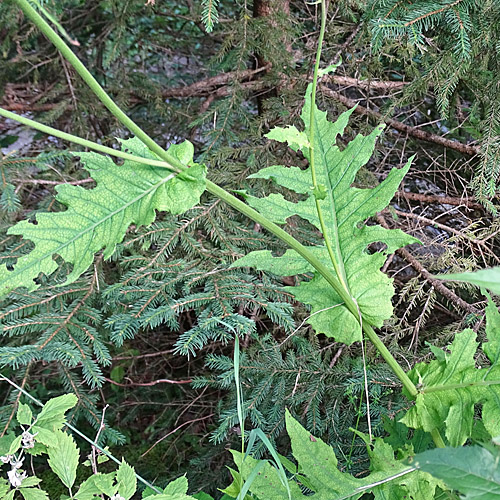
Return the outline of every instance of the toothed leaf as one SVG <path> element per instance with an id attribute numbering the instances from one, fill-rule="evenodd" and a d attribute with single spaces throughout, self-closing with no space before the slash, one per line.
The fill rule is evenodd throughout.
<path id="1" fill-rule="evenodd" d="M 387 255 L 401 247 L 418 241 L 398 230 L 389 230 L 377 225 L 366 225 L 365 221 L 387 206 L 409 168 L 409 163 L 401 169 L 392 169 L 385 180 L 372 190 L 352 187 L 357 171 L 369 161 L 383 127 L 378 127 L 368 136 L 359 135 L 342 150 L 336 144 L 337 137 L 343 133 L 353 109 L 343 113 L 335 123 L 329 122 L 325 113 L 315 108 L 315 123 L 312 144 L 308 142 L 310 123 L 311 89 L 309 86 L 302 114 L 305 130 L 301 133 L 294 127 L 280 128 L 269 132 L 268 137 L 289 144 L 292 149 L 300 151 L 310 160 L 310 145 L 314 148 L 317 186 L 314 190 L 310 168 L 303 170 L 297 167 L 273 166 L 262 170 L 250 177 L 268 179 L 307 198 L 294 204 L 280 194 L 271 194 L 263 198 L 246 196 L 247 202 L 264 215 L 279 224 L 285 224 L 289 216 L 298 215 L 321 230 L 316 203 L 320 205 L 327 230 L 324 236 L 330 243 L 339 272 L 339 279 L 357 303 L 364 321 L 379 327 L 392 315 L 391 299 L 394 292 L 391 280 L 380 271 Z M 284 276 L 302 273 L 313 273 L 313 279 L 289 290 L 297 299 L 312 306 L 312 314 L 308 321 L 318 333 L 323 333 L 348 344 L 361 339 L 361 331 L 358 320 L 346 308 L 338 295 L 320 274 L 315 272 L 311 265 L 293 250 L 288 250 L 282 257 L 274 257 L 269 250 L 253 252 L 238 260 L 234 265 L 252 267 Z M 333 269 L 332 261 L 325 245 L 308 248 L 326 265 Z M 367 247 L 376 241 L 385 244 L 385 250 L 370 254 Z"/>
<path id="2" fill-rule="evenodd" d="M 268 500 L 304 500 L 311 497 L 317 500 L 333 500 L 360 499 L 365 493 L 372 492 L 376 500 L 400 500 L 411 498 L 415 500 L 428 500 L 433 498 L 437 485 L 444 487 L 443 483 L 435 479 L 427 473 L 411 471 L 404 461 L 395 459 L 393 449 L 380 438 L 375 438 L 371 445 L 367 439 L 368 450 L 371 460 L 370 474 L 362 478 L 358 478 L 339 469 L 337 459 L 332 448 L 319 438 L 313 436 L 294 419 L 287 410 L 286 415 L 286 427 L 291 442 L 292 452 L 297 464 L 297 471 L 289 481 L 290 496 L 275 467 L 268 463 L 263 466 L 250 484 L 250 490 L 256 497 Z M 260 461 L 247 456 L 242 462 L 243 454 L 233 451 L 233 456 L 245 482 Z M 299 483 L 314 492 L 312 496 L 302 493 Z"/>
<path id="3" fill-rule="evenodd" d="M 445 427 L 445 435 L 451 446 L 461 446 L 471 437 L 474 423 L 475 405 L 482 405 L 482 422 L 492 437 L 500 435 L 500 313 L 490 297 L 486 312 L 486 330 L 487 342 L 482 343 L 482 349 L 489 361 L 489 365 L 476 369 L 477 346 L 476 333 L 469 329 L 457 334 L 447 352 L 428 363 L 419 363 L 408 374 L 421 391 L 417 396 L 415 405 L 409 410 L 401 421 L 410 427 L 430 432 Z"/>
<path id="4" fill-rule="evenodd" d="M 110 257 L 117 243 L 121 242 L 130 224 L 148 225 L 155 219 L 156 211 L 168 211 L 175 214 L 181 213 L 196 204 L 205 188 L 205 166 L 192 164 L 193 146 L 188 142 L 170 148 L 169 152 L 185 164 L 190 164 L 189 179 L 184 176 L 176 175 L 164 168 L 146 165 L 127 160 L 119 166 L 111 158 L 95 153 L 79 153 L 82 163 L 98 185 L 93 190 L 66 184 L 57 186 L 57 200 L 68 207 L 66 211 L 55 213 L 38 213 L 35 220 L 20 222 L 9 229 L 8 233 L 19 235 L 35 244 L 33 250 L 8 268 L 4 265 L 0 267 L 0 296 L 18 287 L 25 287 L 29 292 L 37 289 L 39 285 L 34 280 L 41 274 L 49 275 L 58 267 L 54 258 L 57 254 L 74 267 L 65 284 L 73 283 L 92 264 L 95 253 L 103 250 L 104 258 Z M 124 141 L 122 148 L 138 156 L 158 160 L 137 138 Z"/>

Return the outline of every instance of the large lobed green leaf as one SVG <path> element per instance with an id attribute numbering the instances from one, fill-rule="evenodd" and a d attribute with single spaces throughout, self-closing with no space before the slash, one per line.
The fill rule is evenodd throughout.
<path id="1" fill-rule="evenodd" d="M 13 267 L 0 266 L 0 296 L 18 287 L 24 287 L 33 292 L 39 285 L 35 281 L 41 272 L 48 276 L 58 267 L 54 257 L 59 256 L 73 265 L 73 270 L 67 278 L 66 284 L 73 282 L 91 265 L 95 253 L 103 250 L 104 258 L 111 256 L 117 243 L 121 242 L 130 224 L 149 225 L 156 217 L 155 211 L 168 211 L 178 215 L 197 203 L 205 188 L 205 166 L 193 164 L 193 145 L 187 141 L 169 148 L 169 153 L 186 165 L 191 165 L 188 176 L 182 174 L 176 175 L 164 168 L 142 164 L 127 160 L 119 166 L 108 157 L 94 153 L 78 153 L 86 169 L 98 185 L 92 190 L 66 184 L 57 186 L 57 200 L 68 207 L 66 211 L 55 213 L 38 213 L 35 220 L 23 220 L 8 230 L 9 234 L 21 235 L 34 244 L 33 251 L 18 259 Z M 137 138 L 124 141 L 121 148 L 144 158 L 159 160 Z"/>
<path id="2" fill-rule="evenodd" d="M 401 500 L 410 498 L 414 500 L 429 500 L 433 498 L 437 486 L 444 486 L 441 482 L 433 478 L 425 472 L 413 471 L 403 462 L 395 459 L 392 447 L 378 438 L 374 440 L 373 447 L 368 447 L 371 460 L 371 474 L 362 478 L 357 478 L 338 469 L 337 459 L 332 448 L 319 439 L 313 436 L 296 421 L 287 410 L 286 417 L 286 427 L 291 443 L 293 455 L 297 462 L 297 469 L 289 483 L 292 500 L 304 500 L 311 497 L 302 492 L 299 483 L 314 491 L 314 500 L 343 500 L 349 498 L 355 500 L 361 497 L 364 493 L 371 492 L 376 500 Z M 250 487 L 250 491 L 258 498 L 269 500 L 288 500 L 288 491 L 282 483 L 275 467 L 267 463 L 257 474 Z M 259 462 L 248 456 L 242 463 L 242 454 L 232 451 L 244 480 L 248 478 Z"/>
<path id="3" fill-rule="evenodd" d="M 428 363 L 418 363 L 408 374 L 420 390 L 414 406 L 409 410 L 401 421 L 409 427 L 424 430 L 428 432 L 445 427 L 445 434 L 451 446 L 460 446 L 472 435 L 474 420 L 475 405 L 482 404 L 482 422 L 492 437 L 500 435 L 500 314 L 494 302 L 490 298 L 486 311 L 486 330 L 487 342 L 482 343 L 482 350 L 490 363 L 476 368 L 477 347 L 476 333 L 469 329 L 457 334 L 447 352 L 433 348 L 436 359 Z"/>
<path id="4" fill-rule="evenodd" d="M 262 198 L 247 196 L 247 202 L 264 215 L 279 224 L 285 224 L 289 216 L 298 215 L 321 230 L 315 200 L 319 201 L 327 230 L 325 237 L 330 241 L 339 270 L 339 279 L 345 283 L 347 290 L 357 303 L 364 320 L 379 328 L 392 314 L 391 298 L 394 292 L 391 280 L 380 271 L 388 253 L 417 240 L 398 230 L 389 230 L 377 225 L 366 225 L 364 221 L 386 207 L 409 168 L 409 163 L 401 169 L 393 169 L 382 183 L 370 190 L 352 187 L 357 171 L 369 161 L 382 128 L 378 127 L 368 136 L 359 135 L 342 150 L 336 144 L 337 137 L 343 133 L 353 109 L 343 113 L 335 123 L 329 122 L 325 113 L 315 108 L 315 123 L 312 144 L 308 141 L 310 121 L 311 91 L 309 87 L 301 117 L 306 131 L 300 132 L 295 127 L 277 128 L 268 133 L 268 138 L 287 143 L 293 150 L 302 152 L 306 158 L 310 159 L 310 147 L 314 148 L 318 187 L 313 193 L 310 167 L 304 170 L 297 167 L 274 166 L 263 169 L 250 177 L 268 179 L 306 198 L 294 204 L 279 193 Z M 346 308 L 338 295 L 320 274 L 315 273 L 311 265 L 293 250 L 288 250 L 282 257 L 275 257 L 268 251 L 252 252 L 236 262 L 236 266 L 248 266 L 285 276 L 307 273 L 314 273 L 313 279 L 289 290 L 298 300 L 312 306 L 312 314 L 308 321 L 318 333 L 323 333 L 348 344 L 361 339 L 361 331 L 358 320 Z M 309 248 L 326 266 L 333 267 L 326 246 L 316 246 Z M 368 253 L 368 245 L 380 241 L 387 246 L 383 252 Z"/>

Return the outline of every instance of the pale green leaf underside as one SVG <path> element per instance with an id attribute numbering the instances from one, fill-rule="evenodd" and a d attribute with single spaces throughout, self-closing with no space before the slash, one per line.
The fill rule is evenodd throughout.
<path id="1" fill-rule="evenodd" d="M 413 463 L 417 467 L 430 473 L 435 477 L 442 479 L 448 486 L 465 495 L 466 500 L 498 500 L 500 496 L 500 470 L 498 466 L 499 457 L 494 455 L 486 449 L 479 446 L 466 446 L 468 447 L 438 449 L 430 450 L 417 455 Z"/>
<path id="2" fill-rule="evenodd" d="M 68 434 L 59 430 L 54 433 L 54 441 L 48 449 L 48 453 L 49 457 L 48 462 L 51 469 L 59 478 L 67 488 L 72 488 L 76 478 L 76 472 L 79 460 L 79 452 L 74 439 Z"/>
<path id="3" fill-rule="evenodd" d="M 428 432 L 445 427 L 445 434 L 451 446 L 462 446 L 472 435 L 474 421 L 475 405 L 482 404 L 482 420 L 485 427 L 492 437 L 500 435 L 500 314 L 495 304 L 490 299 L 486 311 L 486 334 L 488 341 L 482 344 L 482 348 L 489 361 L 489 365 L 477 370 L 475 360 L 478 345 L 475 332 L 469 329 L 457 334 L 447 353 L 428 363 L 419 363 L 409 373 L 410 378 L 423 389 L 417 397 L 415 404 L 401 421 L 409 427 L 422 429 Z M 443 388 L 434 392 L 425 392 L 427 389 Z"/>
<path id="4" fill-rule="evenodd" d="M 65 284 L 73 282 L 92 264 L 95 252 L 103 250 L 104 258 L 111 256 L 117 243 L 121 242 L 130 224 L 149 225 L 155 218 L 155 211 L 168 211 L 176 214 L 181 213 L 196 204 L 205 188 L 205 166 L 194 164 L 189 170 L 190 178 L 176 176 L 165 168 L 145 165 L 126 160 L 122 165 L 117 165 L 108 157 L 94 153 L 79 153 L 82 163 L 98 185 L 93 190 L 66 184 L 57 187 L 57 200 L 68 207 L 66 211 L 55 213 L 40 213 L 36 215 L 36 222 L 22 221 L 9 229 L 8 233 L 20 235 L 34 244 L 34 249 L 15 263 L 12 271 L 5 266 L 0 266 L 0 296 L 18 287 L 26 287 L 29 292 L 39 287 L 34 280 L 41 273 L 49 275 L 58 267 L 53 257 L 58 256 L 74 266 Z M 123 149 L 143 158 L 158 159 L 137 138 L 123 141 Z M 192 165 L 193 146 L 187 142 L 169 148 L 170 153 L 184 163 Z"/>
<path id="5" fill-rule="evenodd" d="M 409 168 L 409 163 L 401 169 L 393 169 L 382 183 L 373 189 L 359 189 L 352 186 L 358 171 L 370 159 L 382 127 L 378 127 L 368 136 L 359 135 L 341 151 L 336 144 L 337 136 L 343 133 L 353 109 L 343 113 L 335 123 L 328 122 L 326 113 L 316 109 L 313 143 L 318 184 L 326 195 L 320 202 L 327 229 L 325 237 L 329 239 L 341 271 L 342 278 L 347 284 L 349 293 L 356 300 L 365 321 L 379 328 L 392 314 L 391 298 L 394 292 L 392 281 L 379 271 L 388 254 L 403 246 L 419 241 L 398 230 L 388 230 L 380 226 L 367 226 L 363 222 L 387 206 Z M 237 261 L 235 265 L 252 267 L 284 276 L 306 273 L 314 273 L 312 281 L 288 289 L 298 300 L 312 306 L 312 315 L 308 321 L 318 333 L 323 333 L 348 344 L 361 339 L 361 330 L 358 321 L 341 302 L 340 298 L 322 276 L 314 272 L 313 268 L 301 257 L 290 249 L 281 257 L 273 257 L 269 251 L 253 252 Z M 274 166 L 263 169 L 250 177 L 271 179 L 277 184 L 303 195 L 309 195 L 305 200 L 293 203 L 280 194 L 271 194 L 263 198 L 247 197 L 247 202 L 261 213 L 279 224 L 285 224 L 287 219 L 293 215 L 298 215 L 320 229 L 320 224 L 313 194 L 310 168 L 305 170 L 295 167 Z M 299 150 L 309 159 L 309 148 L 306 142 L 309 128 L 310 88 L 306 95 L 306 101 L 302 114 L 306 132 L 299 132 L 295 127 L 279 128 L 269 132 L 268 137 L 288 143 L 292 149 Z M 326 247 L 310 247 L 311 251 L 326 265 L 333 268 Z M 367 253 L 367 247 L 374 242 L 384 242 L 387 248 L 383 252 L 371 254 Z"/>
<path id="6" fill-rule="evenodd" d="M 443 275 L 437 275 L 436 277 L 443 280 L 461 281 L 470 283 L 482 288 L 488 289 L 494 293 L 500 296 L 500 267 L 496 267 L 494 268 L 484 269 L 469 273 L 458 273 Z"/>
<path id="7" fill-rule="evenodd" d="M 406 475 L 389 480 L 409 468 L 405 464 L 394 459 L 394 453 L 391 447 L 380 439 L 376 439 L 374 447 L 370 454 L 377 457 L 376 463 L 372 461 L 371 475 L 360 479 L 339 470 L 333 449 L 320 439 L 313 436 L 296 421 L 287 410 L 286 425 L 291 442 L 293 455 L 298 465 L 299 473 L 289 483 L 292 500 L 304 500 L 311 497 L 303 494 L 297 482 L 301 482 L 301 477 L 305 477 L 304 483 L 315 492 L 312 497 L 316 500 L 330 500 L 357 499 L 370 490 L 377 499 L 403 500 L 405 498 L 412 498 L 416 500 L 429 500 L 433 498 L 437 482 L 426 473 L 410 472 Z M 250 491 L 258 497 L 268 500 L 288 500 L 287 488 L 282 484 L 275 468 L 268 463 L 250 486 Z M 258 462 L 248 456 L 239 469 L 245 481 Z M 236 464 L 240 464 L 241 454 L 233 452 Z M 391 496 L 387 498 L 388 485 L 393 483 L 397 486 L 390 488 Z M 419 495 L 419 491 L 425 492 L 426 496 Z"/>

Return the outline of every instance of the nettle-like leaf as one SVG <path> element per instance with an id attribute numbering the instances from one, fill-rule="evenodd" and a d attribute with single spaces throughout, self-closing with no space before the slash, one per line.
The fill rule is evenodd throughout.
<path id="1" fill-rule="evenodd" d="M 148 225 L 155 219 L 156 211 L 168 211 L 174 214 L 179 214 L 195 205 L 204 191 L 206 168 L 202 165 L 193 164 L 193 145 L 187 141 L 170 147 L 169 153 L 183 163 L 191 166 L 188 176 L 182 174 L 176 175 L 164 168 L 142 164 L 127 160 L 121 165 L 117 165 L 111 158 L 95 153 L 77 153 L 86 169 L 98 185 L 92 190 L 66 184 L 57 186 L 57 200 L 68 207 L 66 211 L 55 213 L 38 213 L 35 220 L 24 220 L 9 229 L 8 234 L 21 235 L 35 244 L 33 250 L 21 258 L 12 266 L 0 266 L 0 296 L 18 287 L 26 287 L 30 292 L 39 287 L 36 280 L 41 272 L 48 276 L 58 267 L 54 257 L 58 256 L 74 266 L 65 283 L 72 283 L 92 264 L 95 253 L 103 250 L 104 259 L 111 256 L 117 243 L 121 242 L 130 224 Z M 122 142 L 122 149 L 144 158 L 159 160 L 138 139 L 134 138 Z"/>
<path id="2" fill-rule="evenodd" d="M 79 451 L 72 436 L 62 431 L 58 430 L 53 433 L 54 440 L 48 449 L 49 461 L 48 459 L 49 466 L 67 488 L 72 488 L 76 478 L 76 472 L 79 461 Z"/>
<path id="3" fill-rule="evenodd" d="M 379 438 L 375 439 L 373 445 L 368 446 L 371 463 L 371 473 L 366 477 L 358 478 L 339 470 L 337 459 L 332 448 L 320 439 L 313 436 L 296 421 L 287 410 L 286 417 L 286 428 L 290 438 L 293 455 L 297 462 L 297 468 L 289 482 L 289 488 L 292 500 L 305 500 L 311 496 L 303 493 L 300 484 L 314 492 L 313 499 L 318 500 L 332 500 L 357 499 L 367 492 L 372 492 L 376 500 L 401 500 L 410 498 L 414 500 L 428 500 L 433 499 L 437 484 L 443 487 L 443 483 L 426 473 L 412 470 L 402 461 L 395 459 L 392 447 Z M 287 488 L 281 481 L 276 468 L 268 463 L 260 467 L 251 484 L 250 490 L 256 497 L 268 500 L 289 500 Z M 245 481 L 260 462 L 248 456 L 242 462 L 243 454 L 233 451 L 234 459 Z"/>
<path id="4" fill-rule="evenodd" d="M 391 298 L 394 292 L 391 280 L 380 271 L 387 255 L 400 247 L 419 241 L 399 230 L 389 230 L 377 225 L 366 225 L 365 221 L 387 206 L 408 169 L 410 162 L 402 169 L 393 169 L 382 183 L 372 189 L 360 189 L 352 186 L 358 170 L 368 162 L 383 127 L 379 126 L 368 136 L 359 135 L 342 150 L 336 144 L 337 137 L 343 133 L 353 110 L 345 111 L 335 123 L 329 122 L 325 113 L 315 107 L 313 139 L 309 141 L 311 90 L 309 86 L 301 117 L 305 127 L 303 133 L 294 127 L 273 129 L 266 137 L 282 142 L 287 142 L 293 150 L 302 152 L 306 158 L 310 159 L 310 147 L 314 148 L 318 188 L 313 192 L 310 168 L 275 166 L 263 169 L 249 177 L 268 179 L 303 196 L 303 200 L 296 203 L 288 200 L 282 194 L 271 194 L 263 198 L 248 196 L 246 202 L 277 224 L 285 224 L 289 216 L 298 215 L 321 230 L 316 204 L 317 199 L 321 208 L 327 230 L 325 237 L 330 242 L 339 271 L 339 279 L 357 303 L 364 322 L 380 327 L 392 314 Z M 275 257 L 268 251 L 255 251 L 238 260 L 234 265 L 252 267 L 284 276 L 313 272 L 313 279 L 287 289 L 299 300 L 312 306 L 312 314 L 308 321 L 318 333 L 323 333 L 348 344 L 361 339 L 361 330 L 358 319 L 351 314 L 338 295 L 327 282 L 309 263 L 293 250 L 288 250 L 283 256 Z M 326 246 L 315 246 L 308 249 L 327 266 L 333 267 Z M 386 245 L 384 251 L 372 253 L 368 251 L 369 244 L 380 242 Z"/>
<path id="5" fill-rule="evenodd" d="M 477 349 L 476 334 L 471 328 L 457 334 L 447 352 L 432 347 L 436 359 L 428 363 L 418 363 L 408 374 L 419 389 L 415 404 L 407 413 L 401 421 L 409 427 L 420 429 L 428 432 L 445 427 L 445 434 L 451 446 L 461 446 L 472 434 L 474 419 L 475 405 L 482 404 L 482 422 L 492 437 L 500 435 L 500 312 L 490 297 L 486 312 L 486 330 L 487 342 L 482 343 L 482 350 L 489 361 L 489 366 L 476 367 Z"/>

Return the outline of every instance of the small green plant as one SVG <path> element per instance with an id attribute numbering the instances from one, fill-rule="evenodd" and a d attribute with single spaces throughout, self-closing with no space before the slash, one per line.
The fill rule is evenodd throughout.
<path id="1" fill-rule="evenodd" d="M 83 465 L 81 453 L 72 435 L 64 430 L 66 423 L 65 413 L 77 404 L 77 398 L 72 393 L 50 399 L 38 414 L 34 416 L 30 406 L 21 402 L 18 407 L 16 418 L 21 432 L 11 432 L 0 438 L 0 465 L 3 475 L 7 468 L 6 477 L 0 478 L 0 500 L 14 500 L 21 497 L 25 500 L 45 500 L 49 498 L 34 470 L 28 463 L 32 457 L 44 457 L 49 467 L 68 491 L 68 498 L 79 500 L 88 500 L 102 498 L 113 500 L 130 500 L 137 492 L 137 479 L 145 483 L 143 479 L 136 475 L 133 467 L 122 460 L 115 472 L 103 473 L 97 472 L 97 464 L 104 462 L 100 458 L 107 459 L 106 455 L 97 456 L 89 455 L 87 466 L 93 465 L 94 473 L 80 484 L 76 485 L 77 468 Z M 161 492 L 149 486 L 144 492 L 142 498 L 161 500 L 195 500 L 186 494 L 188 486 L 186 477 L 181 477 L 167 485 Z"/>

